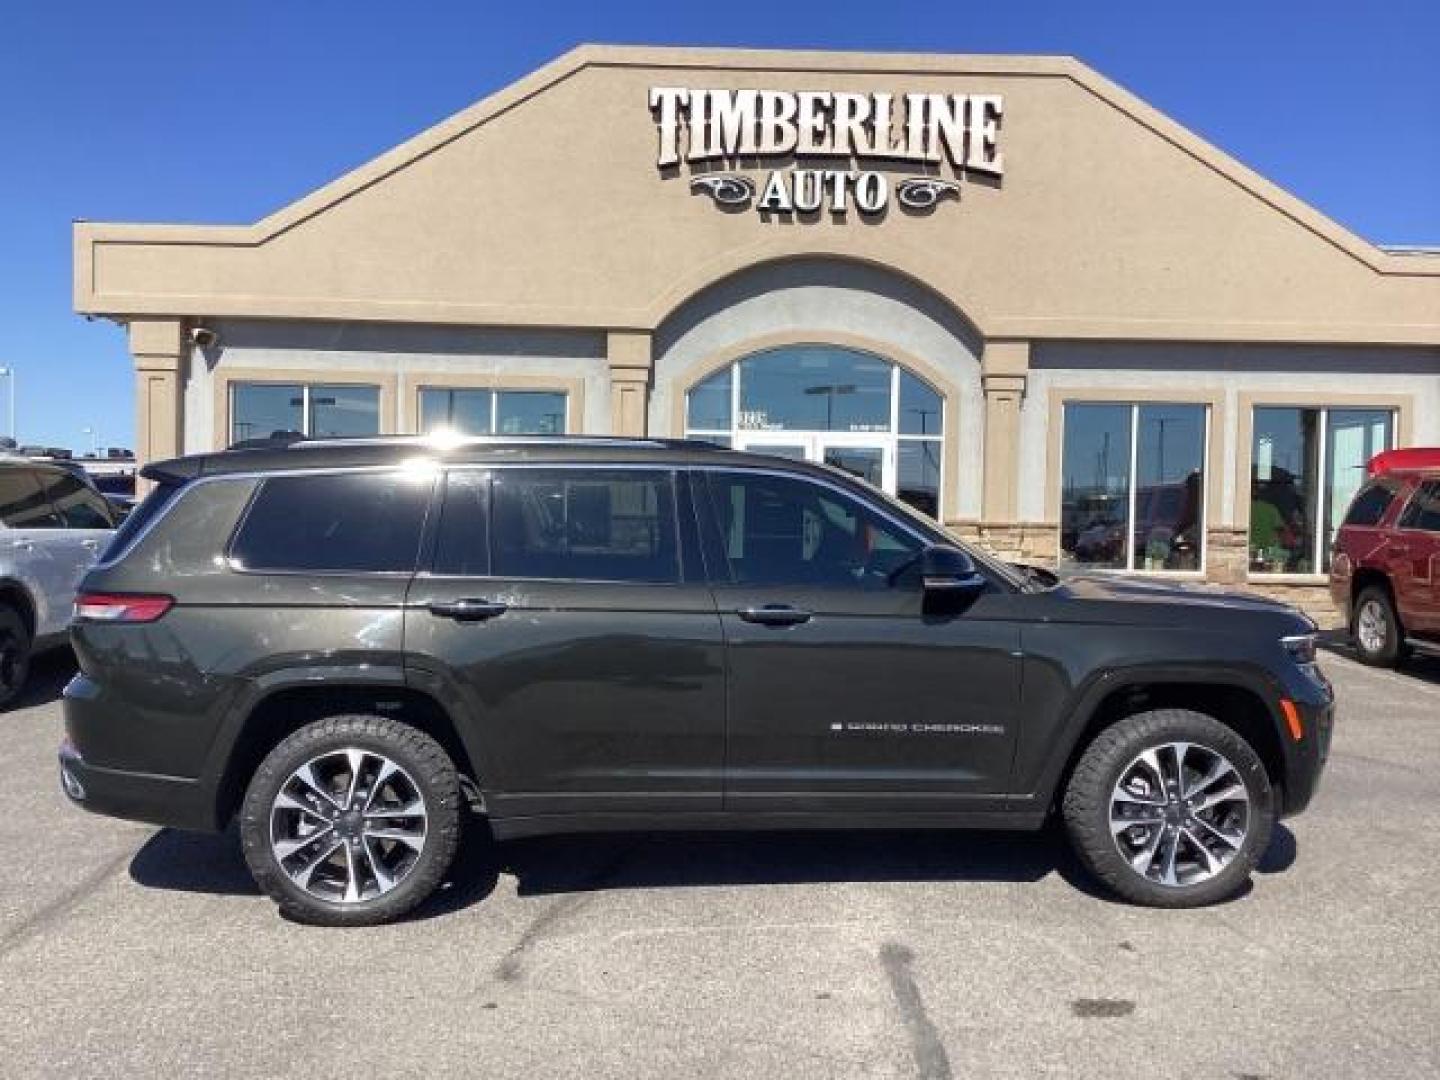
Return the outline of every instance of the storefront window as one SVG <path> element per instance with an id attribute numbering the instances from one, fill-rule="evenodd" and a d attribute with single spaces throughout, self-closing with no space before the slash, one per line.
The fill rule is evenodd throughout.
<path id="1" fill-rule="evenodd" d="M 1061 567 L 1068 568 L 1156 571 L 1200 571 L 1203 567 L 1206 447 L 1208 438 L 1208 409 L 1205 405 L 1171 404 L 1070 403 L 1065 406 L 1061 485 Z"/>
<path id="2" fill-rule="evenodd" d="M 891 364 L 881 358 L 852 350 L 819 346 L 799 346 L 764 353 L 739 362 L 740 414 L 738 426 L 746 430 L 792 430 L 862 432 L 889 432 L 890 426 Z"/>
<path id="3" fill-rule="evenodd" d="M 1265 573 L 1319 573 L 1328 570 L 1330 539 L 1365 476 L 1365 466 L 1371 456 L 1393 445 L 1393 414 L 1385 410 L 1330 410 L 1322 408 L 1259 407 L 1254 410 L 1249 543 L 1251 571 Z"/>
<path id="4" fill-rule="evenodd" d="M 793 459 L 827 463 L 855 475 L 938 519 L 941 511 L 944 404 L 940 394 L 916 375 L 879 355 L 835 346 L 803 345 L 769 350 L 746 357 L 692 387 L 687 395 L 686 436 L 724 446 Z"/>
<path id="5" fill-rule="evenodd" d="M 360 385 L 235 383 L 231 388 L 231 443 L 277 435 L 296 433 L 316 437 L 359 436 L 373 435 L 379 432 L 379 387 Z"/>
<path id="6" fill-rule="evenodd" d="M 441 429 L 467 434 L 491 434 L 494 403 L 494 392 L 488 389 L 457 389 L 423 388 L 420 392 L 420 430 L 426 434 Z"/>
<path id="7" fill-rule="evenodd" d="M 420 390 L 420 429 L 427 433 L 441 429 L 472 435 L 509 435 L 560 434 L 566 431 L 567 396 L 564 392 L 445 388 L 432 388 Z"/>
<path id="8" fill-rule="evenodd" d="M 508 435 L 523 434 L 563 434 L 566 429 L 566 397 L 565 393 L 521 391 L 501 391 L 496 394 L 495 433 Z"/>

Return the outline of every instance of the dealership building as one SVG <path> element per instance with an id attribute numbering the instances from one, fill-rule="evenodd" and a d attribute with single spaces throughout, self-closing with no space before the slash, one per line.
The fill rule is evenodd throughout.
<path id="1" fill-rule="evenodd" d="M 75 307 L 126 325 L 136 375 L 138 452 L 143 460 L 212 449 L 285 430 L 317 435 L 429 431 L 688 436 L 847 468 L 934 516 L 959 536 L 1044 565 L 1237 584 L 1287 596 L 1322 613 L 1328 541 L 1372 454 L 1391 445 L 1440 444 L 1440 254 L 1380 249 L 1338 225 L 1071 58 L 582 47 L 262 221 L 243 226 L 76 224 Z M 1363 131 L 1337 131 L 1337 162 L 1364 148 L 1368 169 L 1386 167 Z"/>

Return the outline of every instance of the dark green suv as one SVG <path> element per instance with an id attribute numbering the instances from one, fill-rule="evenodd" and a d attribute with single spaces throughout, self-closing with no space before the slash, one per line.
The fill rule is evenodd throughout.
<path id="1" fill-rule="evenodd" d="M 426 898 L 447 873 L 469 811 L 484 814 L 496 838 L 583 830 L 807 827 L 1039 827 L 1058 810 L 1087 866 L 1124 898 L 1161 907 L 1205 904 L 1235 892 L 1266 848 L 1275 818 L 1307 805 L 1325 759 L 1331 728 L 1332 692 L 1315 665 L 1313 623 L 1273 602 L 1111 578 L 1060 580 L 964 550 L 933 523 L 839 470 L 680 441 L 531 438 L 434 443 L 419 439 L 304 441 L 179 459 L 144 470 L 156 487 L 83 582 L 72 635 L 81 670 L 66 691 L 62 786 L 90 810 L 190 829 L 221 830 L 237 815 L 245 855 L 258 883 L 292 916 L 339 925 L 395 918 Z"/>

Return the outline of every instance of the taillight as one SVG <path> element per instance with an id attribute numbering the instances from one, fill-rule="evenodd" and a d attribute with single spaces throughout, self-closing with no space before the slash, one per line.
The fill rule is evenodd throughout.
<path id="1" fill-rule="evenodd" d="M 175 604 L 173 598 L 165 595 L 142 594 L 81 593 L 76 599 L 74 606 L 75 620 L 114 623 L 147 623 L 157 621 Z"/>

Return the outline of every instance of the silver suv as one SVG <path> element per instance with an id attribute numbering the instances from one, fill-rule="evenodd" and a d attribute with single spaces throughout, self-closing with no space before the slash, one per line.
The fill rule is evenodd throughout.
<path id="1" fill-rule="evenodd" d="M 25 685 L 31 656 L 39 649 L 64 642 L 78 580 L 108 543 L 117 520 L 113 507 L 80 472 L 55 465 L 17 458 L 0 459 L 0 709 L 9 704 Z"/>

